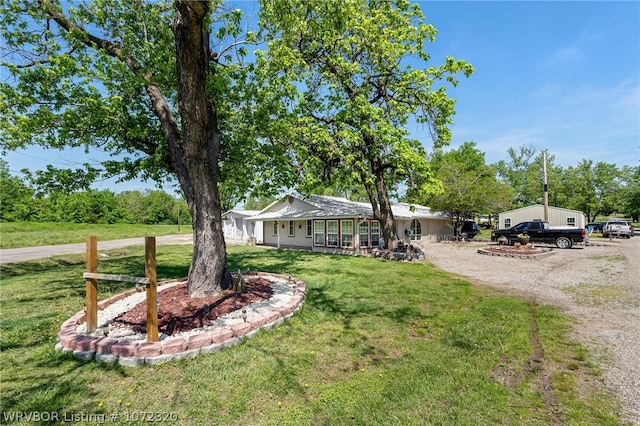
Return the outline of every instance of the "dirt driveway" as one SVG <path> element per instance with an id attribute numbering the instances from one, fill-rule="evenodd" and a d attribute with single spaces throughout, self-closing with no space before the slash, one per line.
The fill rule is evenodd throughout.
<path id="1" fill-rule="evenodd" d="M 522 259 L 488 256 L 477 253 L 478 248 L 484 247 L 486 243 L 442 243 L 426 246 L 426 260 L 442 269 L 462 275 L 477 284 L 499 289 L 511 294 L 535 299 L 540 303 L 552 304 L 564 308 L 567 314 L 579 320 L 574 331 L 576 339 L 589 347 L 596 356 L 602 368 L 605 383 L 618 393 L 625 411 L 624 418 L 640 426 L 640 236 L 627 240 L 617 239 L 612 242 L 604 240 L 598 245 L 584 247 L 580 246 L 567 250 L 556 250 L 554 255 L 537 259 Z"/>

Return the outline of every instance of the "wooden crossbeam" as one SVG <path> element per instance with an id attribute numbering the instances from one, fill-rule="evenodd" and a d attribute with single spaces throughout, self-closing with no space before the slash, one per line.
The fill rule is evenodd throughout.
<path id="1" fill-rule="evenodd" d="M 150 284 L 151 280 L 145 277 L 136 277 L 120 275 L 109 274 L 97 273 L 86 272 L 82 274 L 84 279 L 95 279 L 115 281 L 122 282 L 128 282 L 140 284 Z"/>

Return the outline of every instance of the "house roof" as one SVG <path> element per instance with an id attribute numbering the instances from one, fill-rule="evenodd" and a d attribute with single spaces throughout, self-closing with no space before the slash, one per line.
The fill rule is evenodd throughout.
<path id="1" fill-rule="evenodd" d="M 508 214 L 527 210 L 544 208 L 544 205 L 540 204 L 534 204 L 532 205 L 526 206 L 507 211 L 505 211 L 499 214 Z M 551 206 L 547 207 L 551 210 L 562 211 L 576 213 L 585 214 L 581 211 L 564 208 Z"/>
<path id="2" fill-rule="evenodd" d="M 316 219 L 331 218 L 373 217 L 373 209 L 369 203 L 355 202 L 344 198 L 327 196 L 313 195 L 304 200 L 293 197 L 288 197 L 288 203 L 282 200 L 276 201 L 256 215 L 247 219 L 257 221 L 274 220 Z M 392 205 L 393 216 L 400 219 L 422 218 L 449 219 L 447 215 L 440 213 L 432 213 L 428 207 L 403 203 Z"/>
<path id="3" fill-rule="evenodd" d="M 244 218 L 252 216 L 254 216 L 260 213 L 260 211 L 258 210 L 248 210 L 232 209 L 222 214 L 222 218 L 225 219 L 240 218 Z"/>

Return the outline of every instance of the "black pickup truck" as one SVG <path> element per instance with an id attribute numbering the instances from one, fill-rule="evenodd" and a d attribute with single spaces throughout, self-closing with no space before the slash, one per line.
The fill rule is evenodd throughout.
<path id="1" fill-rule="evenodd" d="M 528 235 L 531 243 L 547 243 L 554 244 L 560 248 L 570 248 L 576 243 L 584 241 L 586 233 L 584 229 L 571 227 L 551 227 L 547 222 L 537 221 L 529 221 L 520 223 L 510 228 L 492 231 L 491 238 L 492 241 L 499 241 L 500 237 L 506 237 L 505 244 L 512 245 L 519 240 L 518 234 Z"/>

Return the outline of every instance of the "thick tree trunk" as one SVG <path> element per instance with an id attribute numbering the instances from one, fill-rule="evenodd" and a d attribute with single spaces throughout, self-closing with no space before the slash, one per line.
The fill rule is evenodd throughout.
<path id="1" fill-rule="evenodd" d="M 222 228 L 221 207 L 218 189 L 218 155 L 221 141 L 214 104 L 207 100 L 206 87 L 208 63 L 208 36 L 205 24 L 209 5 L 208 1 L 176 1 L 176 14 L 172 27 L 175 37 L 178 80 L 178 108 L 180 112 L 182 129 L 181 146 L 171 152 L 176 156 L 184 156 L 175 160 L 176 171 L 192 215 L 193 225 L 194 250 L 189 274 L 188 285 L 189 294 L 194 297 L 217 293 L 229 286 L 231 278 L 226 261 L 226 247 Z"/>
<path id="2" fill-rule="evenodd" d="M 382 162 L 378 159 L 374 159 L 371 164 L 372 172 L 375 178 L 375 188 L 365 183 L 365 187 L 371 203 L 375 219 L 379 221 L 384 241 L 384 247 L 392 250 L 396 248 L 399 240 L 398 238 L 395 219 L 392 211 L 392 207 L 384 179 L 384 170 L 382 166 Z"/>

